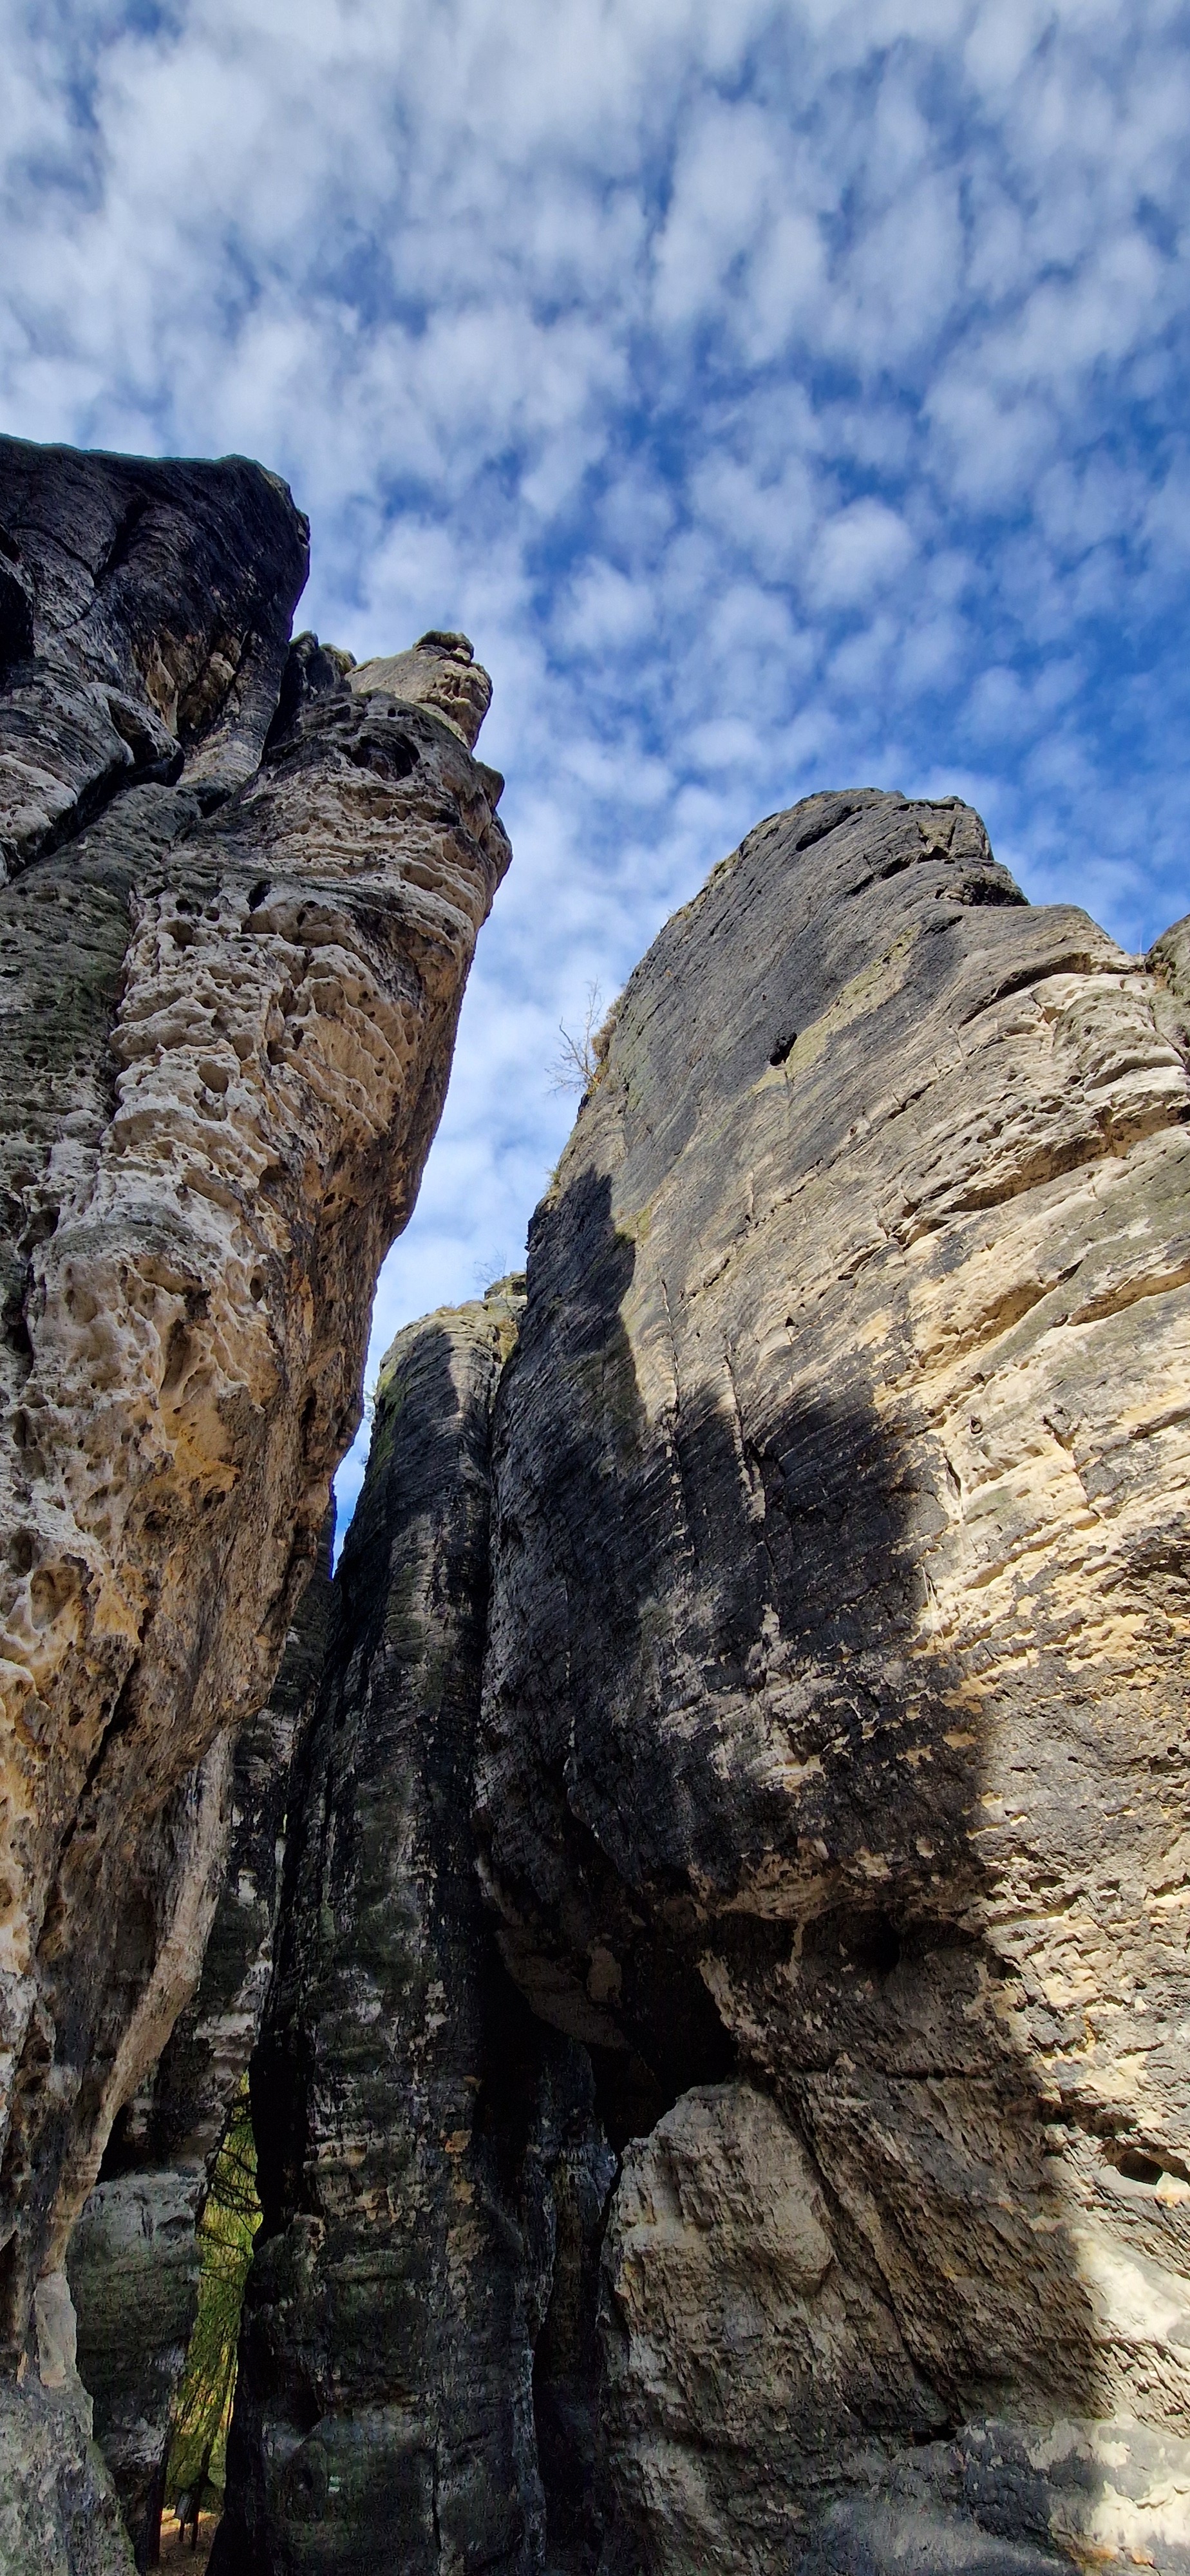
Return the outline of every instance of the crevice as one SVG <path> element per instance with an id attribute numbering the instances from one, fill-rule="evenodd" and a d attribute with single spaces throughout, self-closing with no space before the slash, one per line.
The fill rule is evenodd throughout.
<path id="1" fill-rule="evenodd" d="M 103 589 L 113 574 L 127 562 L 132 552 L 134 538 L 150 507 L 150 495 L 146 492 L 135 493 L 126 506 L 114 533 L 94 575 L 94 588 L 96 595 Z"/>
<path id="2" fill-rule="evenodd" d="M 87 831 L 129 790 L 151 784 L 171 786 L 179 782 L 184 764 L 183 748 L 179 744 L 172 754 L 130 770 L 125 764 L 114 764 L 98 778 L 80 788 L 71 809 L 49 828 L 35 849 L 25 854 L 8 850 L 9 883 L 22 883 L 34 867 L 58 856 Z M 185 839 L 186 827 L 175 838 Z"/>

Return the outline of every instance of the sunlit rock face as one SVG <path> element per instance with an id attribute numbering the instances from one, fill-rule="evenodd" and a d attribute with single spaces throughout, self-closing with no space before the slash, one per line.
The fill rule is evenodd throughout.
<path id="1" fill-rule="evenodd" d="M 615 2166 L 596 2115 L 587 2053 L 533 2017 L 501 1965 L 484 1907 L 471 1827 L 474 1748 L 485 1627 L 492 1409 L 524 1301 L 515 1279 L 400 1334 L 382 1369 L 368 1474 L 339 1569 L 321 1692 L 296 1765 L 276 1970 L 251 2080 L 263 2218 L 249 2282 L 224 2513 L 212 2563 L 225 2576 L 274 2576 L 299 2566 L 325 2576 L 366 2576 L 375 2569 L 533 2576 L 567 2537 L 589 2535 L 594 2474 L 598 2233 Z"/>
<path id="2" fill-rule="evenodd" d="M 62 2258 L 116 2116 L 153 2066 L 197 1977 L 226 1862 L 235 1732 L 264 1703 L 326 1508 L 328 1477 L 353 1431 L 371 1295 L 381 1255 L 408 1213 L 440 1109 L 466 969 L 509 853 L 495 810 L 501 781 L 474 760 L 458 709 L 485 696 L 466 641 L 436 636 L 414 654 L 406 692 L 348 686 L 349 658 L 287 636 L 306 567 L 306 527 L 282 484 L 244 460 L 179 465 L 84 456 L 0 441 L 0 1049 L 0 1141 L 4 1748 L 0 1798 L 0 2231 L 4 2247 L 2 2334 L 11 2380 L 42 2406 L 77 2389 Z M 72 2566 L 82 2509 L 61 2507 L 62 2551 L 27 2563 Z"/>
<path id="3" fill-rule="evenodd" d="M 1190 2176 L 1187 2086 L 1186 1594 L 1190 1363 L 1186 926 L 1138 961 L 1075 909 L 1026 907 L 967 807 L 868 792 L 818 797 L 760 826 L 663 932 L 625 990 L 571 1143 L 531 1232 L 526 1313 L 497 1407 L 490 1613 L 476 1789 L 481 1858 L 507 1964 L 538 2015 L 591 2049 L 635 2130 L 607 2219 L 604 2259 L 606 2567 L 621 2570 L 1032 2570 L 1061 2552 L 1080 2564 L 1190 2568 Z"/>

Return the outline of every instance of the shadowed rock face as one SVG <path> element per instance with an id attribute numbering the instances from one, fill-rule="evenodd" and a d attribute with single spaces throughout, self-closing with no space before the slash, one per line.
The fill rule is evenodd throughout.
<path id="1" fill-rule="evenodd" d="M 250 2278 L 224 2516 L 215 2549 L 220 2570 L 362 2576 L 370 2570 L 539 2569 L 548 2532 L 582 2543 L 593 2470 L 597 2230 L 615 2166 L 597 2125 L 586 2053 L 534 2020 L 499 1964 L 483 1907 L 469 1819 L 485 1618 L 492 1402 L 523 1304 L 519 1282 L 503 1282 L 479 1304 L 442 1313 L 399 1336 L 382 1370 L 368 1478 L 344 1548 L 320 1699 L 295 1778 L 278 1962 L 251 2083 L 264 2219 Z"/>
<path id="2" fill-rule="evenodd" d="M 196 2314 L 200 2256 L 197 2226 L 209 2180 L 254 2044 L 269 1980 L 287 1819 L 290 1763 L 320 1672 L 331 1590 L 332 1511 L 327 1518 L 312 1579 L 301 1597 L 270 1699 L 243 1727 L 236 1745 L 230 1783 L 231 1813 L 225 1874 L 194 1996 L 181 2012 L 159 2061 L 113 2124 L 96 2187 L 85 2204 L 68 2249 L 68 2278 L 76 2315 L 78 2373 L 93 2404 L 95 2437 L 111 2470 L 139 2567 L 156 2565 L 172 2411 Z"/>
<path id="3" fill-rule="evenodd" d="M 186 778 L 213 794 L 241 782 L 255 768 L 277 701 L 288 649 L 292 610 L 307 577 L 308 527 L 281 481 L 243 458 L 188 463 L 90 455 L 4 438 L 0 443 L 0 848 L 7 879 L 71 837 L 118 792 L 138 780 Z"/>
<path id="4" fill-rule="evenodd" d="M 77 455 L 0 441 L 0 954 L 0 1251 L 5 1739 L 0 1787 L 0 2331 L 12 2374 L 57 2391 L 75 2386 L 62 2256 L 117 2113 L 139 2088 L 195 1984 L 226 1861 L 233 1743 L 242 1718 L 263 1706 L 326 1508 L 328 1477 L 352 1433 L 372 1288 L 383 1251 L 408 1213 L 440 1109 L 469 958 L 509 855 L 495 811 L 501 781 L 472 758 L 457 709 L 484 694 L 465 642 L 436 636 L 409 658 L 407 699 L 382 686 L 352 696 L 345 658 L 303 639 L 287 663 L 289 620 L 306 571 L 306 529 L 282 484 L 244 460 L 177 465 Z"/>
<path id="5" fill-rule="evenodd" d="M 527 1312 L 501 1394 L 494 1460 L 493 1577 L 477 1787 L 481 1849 L 506 1961 L 537 2013 L 618 2065 L 634 2131 L 605 2237 L 605 2427 L 611 2483 L 609 2568 L 1032 2568 L 1057 2548 L 1189 2567 L 1190 2398 L 1181 2327 L 1190 2310 L 1184 1812 L 1190 1281 L 1184 931 L 1138 962 L 1075 910 L 1025 907 L 968 809 L 869 793 L 816 799 L 762 825 L 663 932 L 623 995 L 598 1077 L 531 1237 Z"/>

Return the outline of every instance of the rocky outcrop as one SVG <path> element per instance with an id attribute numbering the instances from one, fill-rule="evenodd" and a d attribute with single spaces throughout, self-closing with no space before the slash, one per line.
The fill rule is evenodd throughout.
<path id="1" fill-rule="evenodd" d="M 614 2165 L 597 2124 L 585 2053 L 535 2022 L 501 1967 L 484 1912 L 469 1821 L 486 1605 L 492 1404 L 524 1299 L 515 1280 L 400 1335 L 382 1369 L 367 1481 L 344 1548 L 320 1701 L 296 1775 L 278 1964 L 251 2082 L 264 2217 L 250 2279 L 224 2514 L 214 2563 L 230 2571 L 487 2568 L 524 2576 L 542 2565 L 549 2503 L 538 2467 L 538 2425 L 556 2529 L 581 2541 L 593 2473 L 597 2232 Z"/>
<path id="2" fill-rule="evenodd" d="M 304 638 L 287 661 L 290 616 L 306 570 L 306 526 L 278 481 L 241 460 L 179 465 L 71 455 L 0 441 L 0 838 L 8 881 L 0 894 L 3 1280 L 4 1747 L 0 1805 L 0 2229 L 8 2439 L 18 2442 L 23 2390 L 73 2388 L 64 2251 L 120 2108 L 136 2094 L 196 1981 L 225 1866 L 234 1735 L 265 1701 L 326 1508 L 328 1477 L 353 1430 L 372 1287 L 382 1252 L 408 1212 L 441 1104 L 466 968 L 509 852 L 494 811 L 501 782 L 471 756 L 488 689 L 463 638 L 431 636 L 391 682 Z"/>
<path id="3" fill-rule="evenodd" d="M 1190 2570 L 1190 2179 L 1184 2046 L 1187 1464 L 1190 1417 L 1190 928 L 1132 959 L 1076 910 L 1026 907 L 969 809 L 865 792 L 815 799 L 761 826 L 656 941 L 596 1044 L 597 1074 L 530 1238 L 527 1303 L 498 1384 L 490 1310 L 435 1318 L 397 1344 L 310 1749 L 282 1957 L 253 2092 L 275 2151 L 246 2339 L 225 2572 L 595 2566 L 606 2576 L 893 2576 L 1037 2576 L 1059 2564 Z M 570 2109 L 567 2153 L 542 2145 L 539 2066 Z M 458 2478 L 459 2443 L 481 2467 L 481 2511 Z M 491 1956 L 492 1939 L 529 2012 L 519 2023 Z"/>
<path id="4" fill-rule="evenodd" d="M 489 691 L 464 639 L 443 633 L 360 670 L 310 636 L 285 651 L 305 534 L 284 490 L 253 467 L 143 465 L 3 446 L 0 757 L 5 1398 L 4 2315 L 11 2372 L 0 2393 L 0 2566 L 102 2575 L 128 2563 L 79 2378 L 64 2249 L 99 2174 L 74 2269 L 111 2288 L 130 2249 L 169 2239 L 178 2261 L 152 2265 L 154 2392 L 115 2367 L 125 2330 L 92 2299 L 81 2346 L 128 2493 L 151 2462 L 190 2287 L 193 2197 L 254 2020 L 271 1939 L 280 1784 L 302 1702 L 273 1977 L 251 2078 L 264 2222 L 249 2283 L 221 2576 L 363 2576 L 366 2569 L 736 2576 L 1040 2576 L 1057 2563 L 1190 2573 L 1190 2157 L 1187 2152 L 1185 1727 L 1190 1356 L 1190 926 L 1135 960 L 1074 909 L 1025 906 L 966 807 L 864 792 L 815 798 L 761 826 L 660 935 L 599 1039 L 591 1091 L 531 1235 L 528 1277 L 402 1335 L 386 1367 L 366 1488 L 334 1591 L 321 1674 L 268 1696 L 355 1402 L 370 1285 L 433 1133 L 471 944 L 508 854 L 473 744 Z M 207 1986 L 163 2056 L 215 1922 Z"/>
<path id="5" fill-rule="evenodd" d="M 1190 1281 L 1184 931 L 1138 962 L 1072 909 L 1025 907 L 967 808 L 868 793 L 816 798 L 760 827 L 660 935 L 604 1032 L 602 1067 L 530 1240 L 527 1310 L 498 1408 L 491 1612 L 477 1781 L 482 1855 L 506 1961 L 537 2013 L 636 2077 L 637 2114 L 605 2240 L 609 2568 L 1039 2569 L 1053 2560 L 1190 2567 L 1190 2401 L 1182 2342 L 1190 2295 L 1185 1919 L 1190 1887 L 1184 1812 Z"/>
<path id="6" fill-rule="evenodd" d="M 259 2025 L 272 1963 L 293 1750 L 320 1675 L 329 1606 L 333 1515 L 329 1513 L 312 1581 L 300 1599 L 270 1701 L 245 1724 L 236 1746 L 230 1781 L 231 1817 L 226 1868 L 195 1994 L 182 2011 L 158 2062 L 112 2126 L 97 2183 L 75 2227 L 68 2251 L 68 2280 L 77 2320 L 77 2368 L 93 2407 L 93 2432 L 110 2469 L 139 2566 L 156 2566 L 171 2421 L 196 2310 L 201 2251 L 197 2228 L 214 2162 L 242 2085 Z"/>

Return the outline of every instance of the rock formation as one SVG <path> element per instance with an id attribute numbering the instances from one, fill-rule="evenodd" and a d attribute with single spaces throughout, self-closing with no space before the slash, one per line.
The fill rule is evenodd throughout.
<path id="1" fill-rule="evenodd" d="M 867 792 L 817 797 L 761 826 L 658 937 L 600 1037 L 597 1075 L 530 1237 L 527 1302 L 486 1430 L 498 1332 L 489 1308 L 436 1319 L 398 1345 L 314 1731 L 277 1986 L 253 2093 L 275 2157 L 247 2335 L 226 2573 L 600 2566 L 606 2576 L 1040 2575 L 1058 2563 L 1190 2571 L 1190 2172 L 1184 2008 L 1190 1870 L 1184 1813 L 1190 1282 L 1190 927 L 1137 961 L 1074 909 L 1027 907 L 967 807 Z M 491 1937 L 536 2026 L 568 2051 L 577 2224 L 555 2182 L 545 2264 L 525 2254 L 532 2053 L 488 1954 Z M 583 2500 L 568 2528 L 534 2521 L 524 2386 L 545 2284 L 532 2378 L 543 2493 Z M 487 2518 L 460 2510 L 456 2439 L 483 2461 Z M 497 2317 L 505 2373 L 485 2379 Z M 466 1863 L 475 1835 L 486 1930 Z"/>
<path id="2" fill-rule="evenodd" d="M 583 2052 L 534 2020 L 501 1968 L 483 1906 L 469 1821 L 486 1609 L 492 1403 L 523 1301 L 518 1280 L 400 1335 L 381 1372 L 368 1477 L 344 1548 L 320 1701 L 295 1774 L 278 1963 L 251 2084 L 264 2218 L 250 2281 L 225 2512 L 214 2563 L 223 2570 L 481 2567 L 529 2575 L 543 2563 L 547 2508 L 538 2467 L 535 2403 L 566 2448 L 574 2519 L 593 2468 L 594 2336 L 576 2360 L 567 2307 L 576 2253 L 593 2328 L 597 2227 L 615 2166 L 594 2118 L 592 2078 Z M 533 2373 L 544 2344 L 554 2367 Z"/>
<path id="3" fill-rule="evenodd" d="M 530 1238 L 528 1306 L 496 1433 L 493 1583 L 478 1783 L 482 1843 L 509 1964 L 541 2014 L 654 2069 L 663 2116 L 627 2154 L 606 2238 L 606 2431 L 618 2564 L 655 2570 L 1041 2566 L 1051 2552 L 1188 2567 L 1190 2170 L 1187 2164 L 1185 1728 L 1190 1279 L 1184 933 L 1138 962 L 1073 909 L 1025 907 L 968 809 L 870 793 L 817 798 L 761 826 L 662 934 L 622 997 L 600 1076 Z M 728 2076 L 701 2055 L 700 1996 L 736 2057 Z"/>
<path id="4" fill-rule="evenodd" d="M 193 2214 L 275 1961 L 251 2076 L 264 2218 L 246 2304 L 221 2576 L 689 2576 L 1040 2576 L 1056 2564 L 1190 2573 L 1190 2170 L 1184 2001 L 1190 1865 L 1184 1810 L 1190 1389 L 1190 923 L 1135 960 L 1074 909 L 1027 907 L 967 807 L 866 792 L 818 797 L 762 825 L 659 936 L 605 1028 L 577 1128 L 531 1231 L 528 1276 L 403 1334 L 386 1364 L 365 1491 L 329 1601 L 313 1596 L 273 1687 L 354 1409 L 376 1264 L 409 1207 L 439 1109 L 465 970 L 508 852 L 474 742 L 490 692 L 464 638 L 442 633 L 366 667 L 289 629 L 306 537 L 286 490 L 254 466 L 138 463 L 0 443 L 0 855 L 4 1600 L 0 2530 L 2 2575 L 105 2576 L 130 2562 L 83 2381 L 132 2515 L 146 2525 L 193 2288 Z"/>
<path id="5" fill-rule="evenodd" d="M 3 1282 L 4 1739 L 0 1879 L 0 2093 L 4 2493 L 29 2541 L 6 2566 L 98 2566 L 97 2467 L 69 2431 L 70 2399 L 81 2416 L 64 2251 L 119 2111 L 140 2089 L 196 1981 L 226 1862 L 233 1749 L 240 1723 L 263 1706 L 326 1510 L 328 1478 L 354 1427 L 371 1292 L 382 1252 L 408 1213 L 440 1108 L 469 957 L 509 854 L 495 811 L 501 782 L 471 756 L 489 690 L 464 638 L 433 634 L 398 664 L 363 667 L 288 632 L 306 569 L 306 528 L 283 485 L 244 460 L 179 465 L 77 455 L 0 440 L 0 900 Z"/>
<path id="6" fill-rule="evenodd" d="M 269 1703 L 246 1722 L 236 1744 L 231 1776 L 231 1825 L 224 1876 L 196 1992 L 180 2014 L 161 2057 L 113 2124 L 97 2182 L 76 2225 L 68 2250 L 68 2279 L 77 2321 L 77 2368 L 93 2407 L 93 2431 L 112 2474 L 139 2567 L 156 2565 L 171 2421 L 195 2317 L 201 2252 L 197 2231 L 210 2175 L 257 2036 L 271 1968 L 294 1743 L 320 1675 L 330 1596 L 333 1512 L 327 1518 L 315 1572 L 300 1601 Z"/>

